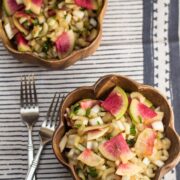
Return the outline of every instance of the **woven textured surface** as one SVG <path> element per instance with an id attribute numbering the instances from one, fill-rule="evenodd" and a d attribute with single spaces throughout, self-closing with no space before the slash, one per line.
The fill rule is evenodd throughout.
<path id="1" fill-rule="evenodd" d="M 128 76 L 139 82 L 143 83 L 144 79 L 148 79 L 148 75 L 144 69 L 143 29 L 143 19 L 145 15 L 143 11 L 143 0 L 109 0 L 109 4 L 104 23 L 103 39 L 100 47 L 94 55 L 77 63 L 68 69 L 61 71 L 50 71 L 42 68 L 21 63 L 15 59 L 6 51 L 0 42 L 0 180 L 24 180 L 27 170 L 27 129 L 21 121 L 19 111 L 20 79 L 21 75 L 32 73 L 36 74 L 36 80 L 40 109 L 40 116 L 39 120 L 35 125 L 33 132 L 33 138 L 35 146 L 35 152 L 37 152 L 39 141 L 38 131 L 41 124 L 45 117 L 48 108 L 54 93 L 58 91 L 65 94 L 73 90 L 74 88 L 85 85 L 91 85 L 101 76 L 112 73 L 116 73 Z M 43 153 L 37 173 L 37 180 L 41 180 L 50 179 L 54 180 L 67 179 L 71 179 L 70 173 L 62 166 L 58 163 L 53 153 L 51 145 L 47 145 Z M 154 75 L 156 86 L 158 87 L 166 93 L 166 88 L 169 87 L 169 81 L 165 83 L 167 74 L 161 71 L 157 71 Z M 175 171 L 173 171 L 164 179 L 171 180 L 175 180 Z M 164 5 L 159 4 L 159 8 L 155 3 L 155 7 L 164 10 Z M 162 84 L 156 84 L 160 81 L 165 84 L 165 88 Z M 159 81 L 157 75 L 161 73 L 161 78 Z M 166 96 L 170 96 L 169 90 Z M 162 57 L 158 53 L 157 56 Z M 148 23 L 151 24 L 150 20 Z"/>

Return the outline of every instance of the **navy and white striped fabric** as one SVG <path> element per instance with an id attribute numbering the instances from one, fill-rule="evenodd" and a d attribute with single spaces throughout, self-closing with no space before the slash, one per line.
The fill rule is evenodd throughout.
<path id="1" fill-rule="evenodd" d="M 178 35 L 178 0 L 109 0 L 108 10 L 105 17 L 103 37 L 101 45 L 94 55 L 79 62 L 67 69 L 62 71 L 51 71 L 43 68 L 21 63 L 15 59 L 6 51 L 0 42 L 0 180 L 24 180 L 27 170 L 27 129 L 21 121 L 19 111 L 19 102 L 20 88 L 19 84 L 21 75 L 32 73 L 36 74 L 36 80 L 40 109 L 40 116 L 39 120 L 35 125 L 33 133 L 33 138 L 36 152 L 39 145 L 39 140 L 38 131 L 40 126 L 46 115 L 47 110 L 53 96 L 56 91 L 63 93 L 67 93 L 80 86 L 87 85 L 91 85 L 100 77 L 107 74 L 114 73 L 126 75 L 141 83 L 145 82 L 147 84 L 153 85 L 163 91 L 172 102 L 174 106 L 176 121 L 176 128 L 180 131 L 178 108 L 180 104 L 178 93 L 180 84 L 179 68 L 180 70 Z M 71 174 L 61 165 L 57 161 L 53 153 L 51 145 L 48 145 L 44 150 L 37 173 L 37 180 L 49 180 L 72 179 Z M 173 170 L 164 178 L 167 180 L 178 180 L 178 171 Z"/>

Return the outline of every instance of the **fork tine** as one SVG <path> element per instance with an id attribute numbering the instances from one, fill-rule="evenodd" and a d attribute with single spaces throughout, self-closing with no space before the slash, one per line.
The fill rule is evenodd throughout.
<path id="1" fill-rule="evenodd" d="M 50 126 L 55 126 L 56 122 L 56 120 L 57 118 L 56 119 L 57 115 L 55 117 L 55 114 L 58 114 L 59 110 L 57 113 L 57 110 L 60 98 L 60 94 L 58 93 L 59 94 L 57 98 L 55 106 L 50 120 Z"/>
<path id="2" fill-rule="evenodd" d="M 64 93 L 61 98 L 61 100 L 60 107 L 61 107 L 64 101 L 66 96 L 65 95 Z"/>
<path id="3" fill-rule="evenodd" d="M 59 109 L 55 118 L 55 121 L 53 126 L 55 127 L 57 121 L 59 117 L 59 113 L 62 105 L 65 98 L 65 94 L 64 93 L 61 97 L 60 95 L 61 100 L 60 104 Z"/>
<path id="4" fill-rule="evenodd" d="M 30 105 L 32 106 L 33 105 L 32 96 L 32 76 L 30 74 L 28 77 L 29 91 Z"/>
<path id="5" fill-rule="evenodd" d="M 36 106 L 38 103 L 37 98 L 36 87 L 34 75 L 33 73 L 32 78 L 33 87 L 34 97 L 34 102 Z"/>
<path id="6" fill-rule="evenodd" d="M 61 98 L 62 99 L 61 104 L 63 102 L 65 98 L 65 94 L 63 94 Z"/>
<path id="7" fill-rule="evenodd" d="M 24 76 L 24 80 L 25 90 L 25 95 L 26 107 L 28 106 L 28 92 L 27 85 L 28 87 L 27 82 L 27 78 L 28 77 Z"/>
<path id="8" fill-rule="evenodd" d="M 49 121 L 51 110 L 52 112 L 52 109 L 56 96 L 57 93 L 55 93 L 55 94 L 52 101 L 47 114 L 47 119 L 46 126 L 47 124 L 48 120 Z"/>
<path id="9" fill-rule="evenodd" d="M 21 94 L 20 99 L 21 107 L 24 107 L 24 98 L 23 85 L 23 77 L 21 75 L 21 87 L 20 92 Z"/>

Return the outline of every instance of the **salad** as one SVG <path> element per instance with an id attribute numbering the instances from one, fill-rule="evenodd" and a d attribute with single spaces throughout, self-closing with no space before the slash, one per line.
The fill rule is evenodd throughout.
<path id="1" fill-rule="evenodd" d="M 66 111 L 65 116 L 71 128 L 64 135 L 59 145 L 61 152 L 64 152 L 68 160 L 74 167 L 80 179 L 85 180 L 142 180 L 149 180 L 155 177 L 156 170 L 162 167 L 169 156 L 168 150 L 171 144 L 170 140 L 165 135 L 163 121 L 164 114 L 159 107 L 155 107 L 148 99 L 138 92 L 126 93 L 121 87 L 116 86 L 110 93 L 105 100 L 83 99 L 69 107 Z"/>
<path id="2" fill-rule="evenodd" d="M 31 52 L 36 55 L 46 59 L 56 58 L 61 59 L 67 56 L 76 50 L 89 46 L 98 35 L 98 23 L 97 18 L 103 4 L 103 0 L 59 0 L 3 0 L 3 25 L 8 38 L 12 41 L 17 50 L 21 52 Z"/>

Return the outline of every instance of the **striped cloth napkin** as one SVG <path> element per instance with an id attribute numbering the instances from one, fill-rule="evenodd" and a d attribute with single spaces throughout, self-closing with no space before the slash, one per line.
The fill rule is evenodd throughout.
<path id="1" fill-rule="evenodd" d="M 6 51 L 0 42 L 0 180 L 23 180 L 27 172 L 27 130 L 20 120 L 19 108 L 20 84 L 20 77 L 25 74 L 34 73 L 36 76 L 37 89 L 40 107 L 40 118 L 34 127 L 33 137 L 36 153 L 39 143 L 38 131 L 42 122 L 44 119 L 50 102 L 53 96 L 54 92 L 58 91 L 66 94 L 80 86 L 87 85 L 91 85 L 101 76 L 112 73 L 116 73 L 128 76 L 141 83 L 145 82 L 158 88 L 166 94 L 169 100 L 173 100 L 174 105 L 178 105 L 179 102 L 175 100 L 177 92 L 173 89 L 179 86 L 174 82 L 176 78 L 180 85 L 180 80 L 177 76 L 179 65 L 174 66 L 175 72 L 170 73 L 171 66 L 175 65 L 175 56 L 170 53 L 170 49 L 173 52 L 178 51 L 176 44 L 171 43 L 169 39 L 174 39 L 177 29 L 171 27 L 176 27 L 178 8 L 178 1 L 162 0 L 109 0 L 108 8 L 104 22 L 104 26 L 103 37 L 101 45 L 94 55 L 79 62 L 67 69 L 62 71 L 51 71 L 38 67 L 21 63 L 15 59 Z M 71 175 L 68 170 L 58 163 L 53 153 L 51 145 L 47 145 L 41 158 L 40 165 L 37 171 L 37 180 L 65 180 L 72 179 Z M 176 180 L 176 170 L 173 170 L 163 179 L 168 180 Z M 176 127 L 180 127 L 180 122 Z"/>

